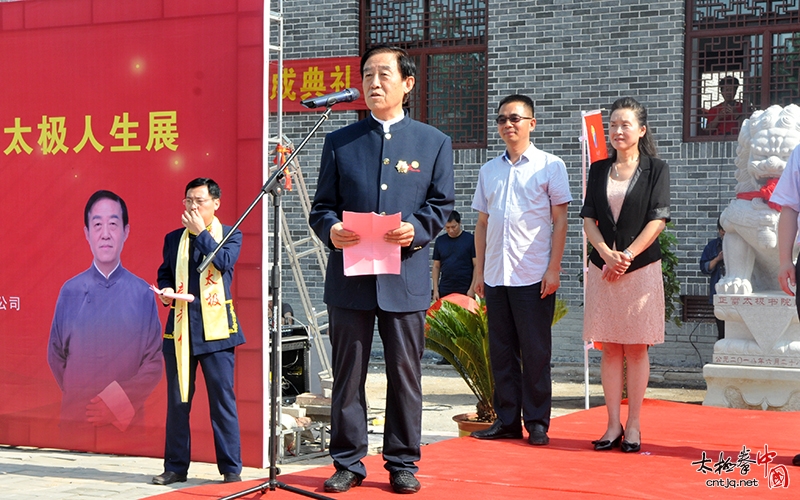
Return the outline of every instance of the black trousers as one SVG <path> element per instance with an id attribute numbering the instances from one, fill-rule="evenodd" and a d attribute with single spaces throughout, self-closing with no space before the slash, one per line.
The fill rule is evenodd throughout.
<path id="1" fill-rule="evenodd" d="M 549 428 L 552 397 L 550 362 L 552 348 L 551 327 L 555 306 L 555 293 L 541 299 L 540 294 L 541 282 L 533 285 L 517 287 L 485 287 L 489 334 L 490 355 L 495 384 L 494 399 L 495 411 L 504 426 L 518 427 L 521 413 L 526 428 L 530 430 L 534 426 L 543 427 L 545 431 Z"/>
<path id="2" fill-rule="evenodd" d="M 800 273 L 800 259 L 799 257 L 795 265 L 795 272 L 796 280 Z M 799 317 L 800 315 L 800 299 L 798 299 L 797 294 L 796 292 L 795 297 L 795 305 L 798 312 Z"/>
<path id="3" fill-rule="evenodd" d="M 190 357 L 190 374 L 189 401 L 185 403 L 181 402 L 177 365 L 172 339 L 165 340 L 164 355 L 168 397 L 164 470 L 186 475 L 190 464 L 191 448 L 190 415 L 195 388 L 196 372 L 199 363 L 202 369 L 208 396 L 209 409 L 211 418 L 217 464 L 220 474 L 231 472 L 239 474 L 242 468 L 240 433 L 234 388 L 234 348 Z"/>
<path id="4" fill-rule="evenodd" d="M 329 306 L 329 332 L 332 349 L 334 379 L 332 396 L 330 453 L 337 470 L 348 470 L 363 478 L 367 473 L 362 460 L 368 450 L 365 385 L 376 317 L 384 349 L 387 383 L 383 453 L 386 469 L 390 471 L 405 470 L 416 473 L 418 469 L 416 463 L 420 458 L 422 403 L 421 376 L 421 360 L 424 347 L 424 312 L 395 313 L 379 310 L 355 310 Z"/>

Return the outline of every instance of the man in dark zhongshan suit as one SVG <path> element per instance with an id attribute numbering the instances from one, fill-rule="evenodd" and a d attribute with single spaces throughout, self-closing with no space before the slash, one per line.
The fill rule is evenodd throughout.
<path id="1" fill-rule="evenodd" d="M 325 492 L 342 492 L 360 484 L 368 472 L 361 460 L 367 454 L 368 442 L 364 387 L 376 317 L 384 349 L 388 383 L 383 451 L 392 489 L 398 493 L 415 493 L 421 485 L 415 476 L 420 455 L 422 396 L 421 391 L 421 359 L 424 347 L 425 312 L 430 304 L 429 244 L 443 227 L 454 205 L 454 194 L 451 139 L 436 129 L 413 120 L 404 113 L 403 105 L 414 86 L 416 68 L 412 59 L 401 48 L 378 46 L 368 50 L 361 58 L 364 97 L 371 113 L 367 118 L 326 136 L 317 188 L 309 220 L 311 227 L 330 250 L 326 277 L 324 299 L 328 307 L 334 370 L 330 451 L 337 471 L 325 483 Z M 401 226 L 384 234 L 384 240 L 402 247 L 400 275 L 383 274 L 345 277 L 342 249 L 358 244 L 360 235 L 343 227 L 342 211 L 387 214 L 401 213 Z"/>

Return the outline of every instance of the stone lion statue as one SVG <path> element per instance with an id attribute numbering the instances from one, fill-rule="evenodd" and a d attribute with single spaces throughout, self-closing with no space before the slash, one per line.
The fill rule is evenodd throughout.
<path id="1" fill-rule="evenodd" d="M 736 197 L 722 213 L 720 217 L 721 224 L 726 233 L 723 241 L 726 275 L 716 286 L 717 293 L 746 295 L 755 292 L 780 290 L 777 280 L 779 261 L 777 246 L 777 227 L 780 213 L 779 208 L 768 204 L 769 197 L 784 169 L 791 152 L 800 142 L 800 107 L 792 104 L 784 108 L 776 105 L 755 112 L 742 125 L 738 140 L 735 177 L 738 182 L 736 188 Z"/>

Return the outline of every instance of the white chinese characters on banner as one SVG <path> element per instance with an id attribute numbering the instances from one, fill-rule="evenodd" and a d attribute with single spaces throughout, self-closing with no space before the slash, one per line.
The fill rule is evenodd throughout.
<path id="1" fill-rule="evenodd" d="M 17 296 L 8 296 L 0 295 L 0 311 L 9 311 L 13 310 L 20 311 L 20 298 Z"/>

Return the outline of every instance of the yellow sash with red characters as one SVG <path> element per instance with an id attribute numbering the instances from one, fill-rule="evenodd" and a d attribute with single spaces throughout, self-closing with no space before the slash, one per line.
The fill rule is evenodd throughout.
<path id="1" fill-rule="evenodd" d="M 200 296 L 195 299 L 201 301 L 202 316 L 204 331 L 204 337 L 206 341 L 227 339 L 230 335 L 227 314 L 225 293 L 222 274 L 211 264 L 200 277 Z M 182 402 L 188 402 L 189 389 L 190 345 L 188 307 L 188 301 L 175 300 L 174 305 L 174 337 L 179 383 Z M 188 228 L 183 232 L 178 248 L 176 270 L 177 293 L 188 293 L 189 265 L 189 253 L 190 241 Z M 216 242 L 220 242 L 223 236 L 223 227 L 215 216 L 207 229 Z"/>

